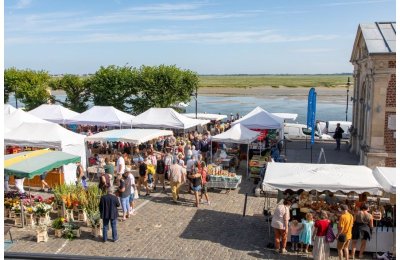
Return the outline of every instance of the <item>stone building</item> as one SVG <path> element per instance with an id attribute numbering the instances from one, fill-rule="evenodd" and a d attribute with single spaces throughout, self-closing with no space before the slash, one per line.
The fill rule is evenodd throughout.
<path id="1" fill-rule="evenodd" d="M 351 61 L 354 66 L 354 93 L 351 99 L 353 103 L 353 129 L 351 137 L 352 151 L 360 156 L 360 163 L 369 167 L 381 166 L 396 167 L 396 140 L 395 136 L 396 132 L 396 22 L 379 22 L 369 24 L 360 24 L 357 33 L 351 57 Z"/>

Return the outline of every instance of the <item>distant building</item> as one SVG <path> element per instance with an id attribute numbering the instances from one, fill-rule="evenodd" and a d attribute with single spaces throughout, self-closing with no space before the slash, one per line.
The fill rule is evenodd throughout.
<path id="1" fill-rule="evenodd" d="M 369 167 L 381 166 L 396 167 L 396 141 L 395 137 L 396 129 L 396 22 L 378 22 L 376 23 L 359 25 L 350 61 L 354 66 L 354 70 L 353 74 L 354 80 L 353 109 L 353 125 L 354 129 L 351 137 L 352 151 L 360 155 L 360 163 Z"/>

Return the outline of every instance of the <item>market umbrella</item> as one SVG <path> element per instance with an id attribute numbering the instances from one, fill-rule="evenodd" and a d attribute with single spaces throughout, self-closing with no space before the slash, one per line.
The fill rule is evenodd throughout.
<path id="1" fill-rule="evenodd" d="M 81 160 L 80 156 L 78 156 L 63 152 L 59 151 L 55 151 L 44 149 L 45 150 L 40 150 L 28 152 L 24 152 L 15 154 L 5 155 L 4 166 L 4 170 L 5 174 L 10 175 L 14 175 L 21 178 L 25 178 L 32 179 L 34 176 L 43 174 L 43 173 L 52 169 L 60 167 L 67 164 L 72 163 L 80 162 Z"/>

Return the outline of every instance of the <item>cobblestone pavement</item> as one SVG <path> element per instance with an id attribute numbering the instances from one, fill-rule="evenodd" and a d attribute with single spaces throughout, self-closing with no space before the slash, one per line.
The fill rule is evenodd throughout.
<path id="1" fill-rule="evenodd" d="M 312 259 L 311 254 L 295 254 L 279 255 L 270 250 L 266 246 L 272 239 L 273 231 L 268 238 L 268 224 L 263 215 L 264 197 L 253 197 L 254 182 L 243 179 L 239 189 L 229 191 L 216 189 L 209 191 L 211 205 L 202 204 L 198 209 L 194 207 L 194 195 L 183 193 L 180 197 L 180 201 L 178 205 L 172 203 L 169 187 L 166 193 L 152 193 L 150 197 L 141 197 L 136 204 L 137 214 L 124 222 L 118 222 L 119 240 L 115 243 L 110 241 L 103 243 L 91 236 L 89 227 L 83 226 L 81 237 L 71 241 L 61 238 L 55 238 L 53 230 L 49 229 L 49 241 L 45 243 L 35 243 L 35 231 L 28 228 L 21 228 L 13 227 L 11 231 L 15 242 L 6 252 L 22 252 L 76 255 L 107 256 L 137 258 L 176 259 L 286 259 Z M 300 161 L 298 157 L 303 152 L 297 153 L 289 148 L 299 149 L 294 141 L 288 145 L 288 160 L 291 153 L 296 153 L 296 161 Z M 245 193 L 249 193 L 247 205 L 246 216 L 243 217 Z M 344 151 L 336 154 L 336 157 L 342 154 L 343 159 L 350 159 L 348 153 Z M 336 259 L 337 252 L 331 249 L 332 259 Z M 244 169 L 244 162 L 242 162 L 242 169 Z M 188 191 L 184 187 L 181 191 Z M 111 237 L 111 229 L 108 236 Z"/>

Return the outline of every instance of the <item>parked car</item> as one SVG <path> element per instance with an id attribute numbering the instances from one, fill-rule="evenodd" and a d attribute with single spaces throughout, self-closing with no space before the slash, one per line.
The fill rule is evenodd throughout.
<path id="1" fill-rule="evenodd" d="M 311 134 L 311 130 L 307 128 L 307 126 L 303 124 L 288 123 L 284 123 L 284 134 L 285 138 L 289 140 L 302 139 L 310 139 Z M 324 140 L 333 140 L 333 137 L 329 135 L 325 134 L 322 133 L 321 129 L 317 126 L 316 125 L 315 134 L 315 139 Z"/>

